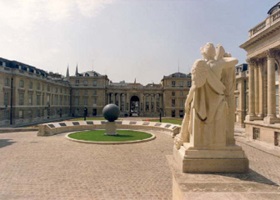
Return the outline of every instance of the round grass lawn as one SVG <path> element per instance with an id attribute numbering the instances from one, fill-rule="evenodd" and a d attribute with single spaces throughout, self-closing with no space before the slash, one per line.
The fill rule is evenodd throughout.
<path id="1" fill-rule="evenodd" d="M 72 133 L 68 134 L 67 137 L 76 141 L 86 142 L 95 143 L 128 143 L 135 142 L 148 141 L 153 139 L 156 137 L 152 134 L 139 131 L 127 130 L 117 130 L 117 135 L 105 135 L 105 130 L 87 130 L 89 131 L 84 131 Z"/>

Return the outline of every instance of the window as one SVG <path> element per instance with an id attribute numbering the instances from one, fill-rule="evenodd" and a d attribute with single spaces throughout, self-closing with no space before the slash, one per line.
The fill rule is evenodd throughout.
<path id="1" fill-rule="evenodd" d="M 37 109 L 37 117 L 41 117 L 41 113 L 40 109 Z"/>
<path id="2" fill-rule="evenodd" d="M 24 93 L 20 92 L 19 95 L 19 105 L 24 105 Z"/>
<path id="3" fill-rule="evenodd" d="M 33 104 L 33 95 L 34 94 L 30 93 L 28 95 L 28 104 L 31 105 Z"/>
<path id="4" fill-rule="evenodd" d="M 95 79 L 93 82 L 93 86 L 97 86 L 97 81 Z"/>
<path id="5" fill-rule="evenodd" d="M 38 105 L 40 105 L 41 95 L 39 94 L 37 94 L 36 103 Z"/>
<path id="6" fill-rule="evenodd" d="M 79 97 L 75 97 L 75 105 L 79 105 Z"/>
<path id="7" fill-rule="evenodd" d="M 180 81 L 179 84 L 180 87 L 183 87 L 184 83 L 183 81 Z"/>
<path id="8" fill-rule="evenodd" d="M 253 139 L 255 140 L 259 140 L 260 138 L 260 128 L 253 127 Z"/>
<path id="9" fill-rule="evenodd" d="M 27 115 L 27 117 L 32 118 L 32 110 L 28 110 Z"/>
<path id="10" fill-rule="evenodd" d="M 149 103 L 150 102 L 146 101 L 146 105 L 145 108 L 146 106 L 146 111 L 149 111 Z"/>
<path id="11" fill-rule="evenodd" d="M 172 87 L 176 87 L 176 81 L 172 81 Z"/>
<path id="12" fill-rule="evenodd" d="M 187 87 L 191 87 L 191 81 L 187 81 Z"/>
<path id="13" fill-rule="evenodd" d="M 171 104 L 172 107 L 175 107 L 176 102 L 175 99 L 172 99 Z"/>
<path id="14" fill-rule="evenodd" d="M 47 103 L 49 106 L 50 102 L 50 96 L 51 95 L 47 94 Z"/>
<path id="15" fill-rule="evenodd" d="M 239 103 L 239 98 L 237 97 L 235 97 L 235 103 L 236 109 L 238 109 Z"/>
<path id="16" fill-rule="evenodd" d="M 93 104 L 97 104 L 97 97 L 93 97 Z"/>
<path id="17" fill-rule="evenodd" d="M 88 98 L 86 97 L 84 97 L 84 105 L 87 106 L 88 104 Z"/>
<path id="18" fill-rule="evenodd" d="M 84 93 L 85 96 L 89 95 L 88 94 L 88 90 L 85 90 Z"/>
<path id="19" fill-rule="evenodd" d="M 151 105 L 151 111 L 155 110 L 154 109 L 154 102 L 152 100 Z"/>
<path id="20" fill-rule="evenodd" d="M 8 92 L 4 92 L 4 105 L 7 106 L 8 105 L 9 97 L 9 93 Z"/>
<path id="21" fill-rule="evenodd" d="M 5 78 L 5 82 L 4 85 L 6 86 L 10 86 L 10 79 L 9 78 Z"/>
<path id="22" fill-rule="evenodd" d="M 29 89 L 33 89 L 33 82 L 31 80 L 29 83 Z"/>
<path id="23" fill-rule="evenodd" d="M 19 81 L 19 86 L 20 88 L 24 88 L 24 81 L 22 80 Z"/>
<path id="24" fill-rule="evenodd" d="M 79 80 L 77 78 L 75 81 L 75 85 L 78 86 L 79 84 Z"/>
<path id="25" fill-rule="evenodd" d="M 180 102 L 180 107 L 184 107 L 184 100 L 181 99 Z"/>
<path id="26" fill-rule="evenodd" d="M 41 88 L 41 84 L 39 83 L 37 83 L 37 90 L 40 90 Z"/>
<path id="27" fill-rule="evenodd" d="M 88 81 L 86 80 L 85 79 L 83 83 L 85 87 L 86 86 L 88 85 Z"/>
<path id="28" fill-rule="evenodd" d="M 172 92 L 172 96 L 175 96 L 175 92 Z"/>
<path id="29" fill-rule="evenodd" d="M 22 119 L 24 118 L 23 111 L 21 110 L 19 110 L 19 118 Z"/>
<path id="30" fill-rule="evenodd" d="M 97 95 L 97 91 L 95 90 L 93 90 L 93 95 Z"/>

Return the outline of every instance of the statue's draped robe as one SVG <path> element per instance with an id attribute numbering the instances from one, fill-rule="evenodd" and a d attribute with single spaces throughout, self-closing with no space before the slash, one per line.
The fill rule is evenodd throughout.
<path id="1" fill-rule="evenodd" d="M 212 71 L 216 69 L 209 67 L 209 68 L 205 84 L 195 90 L 195 91 L 191 107 L 189 126 L 190 142 L 194 148 L 208 148 L 212 146 L 221 147 L 226 145 L 226 127 L 227 122 L 228 106 L 225 97 L 225 87 L 224 85 L 214 71 Z"/>

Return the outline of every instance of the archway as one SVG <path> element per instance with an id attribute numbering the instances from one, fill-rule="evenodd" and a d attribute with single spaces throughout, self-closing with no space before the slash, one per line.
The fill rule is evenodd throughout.
<path id="1" fill-rule="evenodd" d="M 130 116 L 139 116 L 140 110 L 140 106 L 139 97 L 135 96 L 132 96 L 130 100 Z"/>

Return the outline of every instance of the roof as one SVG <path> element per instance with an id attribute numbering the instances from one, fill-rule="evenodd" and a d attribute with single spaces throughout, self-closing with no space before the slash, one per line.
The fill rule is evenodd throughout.
<path id="1" fill-rule="evenodd" d="M 280 2 L 279 2 L 271 8 L 268 12 L 267 14 L 271 15 L 280 9 Z"/>
<path id="2" fill-rule="evenodd" d="M 101 77 L 102 75 L 97 72 L 92 70 L 93 71 L 88 71 L 80 74 L 83 76 L 90 77 Z"/>
<path id="3" fill-rule="evenodd" d="M 187 75 L 183 73 L 179 72 L 175 72 L 177 73 L 174 73 L 166 77 L 172 77 L 183 78 L 187 78 Z"/>
<path id="4" fill-rule="evenodd" d="M 5 63 L 5 66 L 10 68 L 23 70 L 24 71 L 28 71 L 28 72 L 44 76 L 45 77 L 49 75 L 47 72 L 41 69 L 25 64 L 17 61 L 13 61 L 2 58 L 0 58 L 0 62 Z"/>

